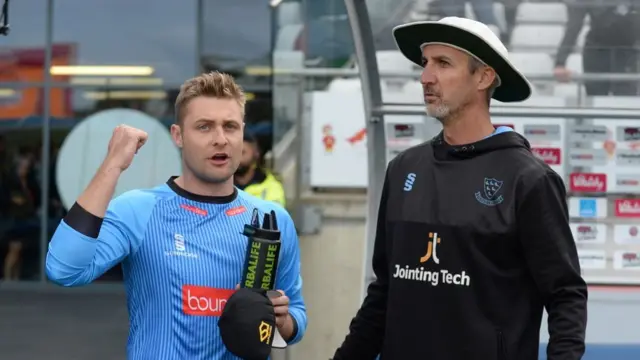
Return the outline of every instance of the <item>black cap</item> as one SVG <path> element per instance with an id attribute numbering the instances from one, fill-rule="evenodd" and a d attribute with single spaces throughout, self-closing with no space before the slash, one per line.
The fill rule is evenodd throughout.
<path id="1" fill-rule="evenodd" d="M 218 323 L 222 340 L 228 350 L 235 355 L 246 360 L 267 360 L 270 356 L 274 337 L 277 330 L 276 325 L 274 309 L 271 301 L 264 290 L 241 288 L 228 299 Z"/>
<path id="2" fill-rule="evenodd" d="M 246 131 L 245 131 L 243 135 L 243 141 L 246 142 L 254 144 L 257 143 L 257 139 L 255 135 L 253 133 Z"/>

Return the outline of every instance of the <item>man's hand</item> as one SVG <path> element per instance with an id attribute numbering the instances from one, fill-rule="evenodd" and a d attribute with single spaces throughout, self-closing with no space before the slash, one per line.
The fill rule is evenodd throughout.
<path id="1" fill-rule="evenodd" d="M 277 296 L 269 296 L 270 299 L 274 307 L 274 311 L 276 318 L 276 325 L 279 331 L 283 338 L 287 341 L 294 335 L 293 333 L 295 329 L 294 323 L 292 318 L 289 313 L 289 307 L 290 299 L 288 298 L 283 290 L 276 290 L 281 295 Z M 235 288 L 235 290 L 241 289 L 238 283 Z"/>
<path id="2" fill-rule="evenodd" d="M 554 77 L 560 82 L 569 82 L 571 78 L 571 74 L 572 75 L 570 70 L 563 66 L 558 66 L 554 68 Z"/>
<path id="3" fill-rule="evenodd" d="M 286 295 L 284 291 L 278 290 L 277 292 L 281 294 L 280 296 L 270 296 L 270 299 L 274 307 L 274 312 L 276 316 L 276 324 L 280 333 L 285 341 L 289 341 L 294 335 L 295 328 L 294 321 L 289 312 L 289 307 L 290 299 Z"/>
<path id="4" fill-rule="evenodd" d="M 107 156 L 87 187 L 77 200 L 78 205 L 84 210 L 97 217 L 104 218 L 106 213 L 107 208 L 113 196 L 117 182 L 122 172 L 128 168 L 133 160 L 134 156 L 147 140 L 148 136 L 146 132 L 126 125 L 119 125 L 114 130 L 108 146 Z"/>
<path id="5" fill-rule="evenodd" d="M 269 297 L 274 307 L 274 311 L 276 318 L 276 323 L 277 327 L 281 330 L 287 324 L 285 324 L 289 317 L 289 304 L 290 300 L 281 289 L 277 291 L 282 295 L 275 297 Z"/>
<path id="6" fill-rule="evenodd" d="M 119 125 L 114 130 L 108 146 L 108 153 L 105 162 L 109 167 L 113 167 L 123 171 L 127 169 L 131 165 L 134 156 L 143 145 L 144 145 L 148 138 L 148 134 L 142 130 L 125 125 Z"/>

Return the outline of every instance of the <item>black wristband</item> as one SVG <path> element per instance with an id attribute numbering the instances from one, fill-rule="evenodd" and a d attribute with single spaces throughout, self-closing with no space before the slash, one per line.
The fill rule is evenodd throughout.
<path id="1" fill-rule="evenodd" d="M 78 232 L 90 238 L 97 238 L 99 234 L 103 221 L 103 219 L 88 212 L 76 202 L 68 212 L 64 219 L 66 224 Z"/>

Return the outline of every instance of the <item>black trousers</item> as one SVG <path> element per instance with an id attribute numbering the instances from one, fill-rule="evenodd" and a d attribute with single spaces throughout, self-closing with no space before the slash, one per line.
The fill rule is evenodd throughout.
<path id="1" fill-rule="evenodd" d="M 586 45 L 583 51 L 583 73 L 636 73 L 638 68 L 638 50 L 630 47 L 597 47 Z M 588 96 L 604 96 L 608 95 L 631 96 L 638 94 L 638 86 L 637 81 L 585 81 L 585 88 Z"/>

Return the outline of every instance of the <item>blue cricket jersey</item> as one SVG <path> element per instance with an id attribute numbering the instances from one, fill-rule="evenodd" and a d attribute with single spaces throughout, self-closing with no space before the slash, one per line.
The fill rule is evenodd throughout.
<path id="1" fill-rule="evenodd" d="M 46 261 L 46 269 L 49 279 L 63 286 L 80 286 L 90 283 L 118 263 L 122 262 L 130 323 L 127 356 L 129 360 L 194 359 L 239 359 L 227 351 L 219 335 L 218 322 L 223 306 L 241 279 L 245 258 L 247 238 L 241 234 L 244 225 L 250 223 L 253 209 L 258 208 L 261 220 L 264 213 L 275 210 L 282 240 L 275 288 L 283 290 L 290 299 L 290 313 L 297 325 L 297 332 L 288 344 L 297 343 L 304 335 L 307 323 L 305 304 L 302 296 L 298 239 L 294 225 L 288 213 L 279 205 L 256 198 L 239 190 L 226 197 L 207 197 L 190 193 L 177 186 L 172 178 L 167 183 L 152 189 L 128 191 L 112 200 L 101 226 L 97 238 L 86 235 L 71 227 L 67 218 L 60 223 L 50 243 Z"/>

